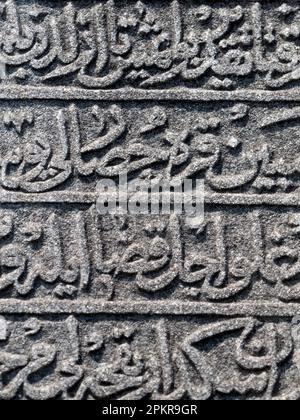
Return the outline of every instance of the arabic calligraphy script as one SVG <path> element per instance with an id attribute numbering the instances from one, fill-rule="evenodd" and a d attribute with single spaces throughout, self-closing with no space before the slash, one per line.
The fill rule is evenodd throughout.
<path id="1" fill-rule="evenodd" d="M 99 89 L 132 86 L 146 89 L 173 86 L 191 86 L 225 90 L 251 85 L 261 89 L 275 89 L 288 88 L 299 83 L 300 76 L 299 65 L 300 9 L 294 1 L 283 2 L 231 1 L 229 5 L 215 6 L 208 2 L 172 0 L 158 7 L 149 1 L 133 1 L 125 5 L 119 0 L 88 1 L 84 6 L 71 1 L 61 7 L 50 1 L 45 4 L 33 2 L 26 4 L 18 0 L 1 1 L 0 16 L 1 20 L 0 43 L 1 79 L 2 84 L 79 86 L 89 89 Z"/>
<path id="2" fill-rule="evenodd" d="M 206 0 L 64 0 L 0 0 L 0 400 L 300 400 L 300 0 L 230 0 L 226 2 Z"/>

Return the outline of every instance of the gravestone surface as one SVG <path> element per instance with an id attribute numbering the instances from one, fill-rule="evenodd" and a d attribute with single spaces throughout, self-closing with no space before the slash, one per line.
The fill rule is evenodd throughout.
<path id="1" fill-rule="evenodd" d="M 300 1 L 294 1 L 134 0 L 0 0 L 0 137 L 1 180 L 0 203 L 0 400 L 88 399 L 213 400 L 298 400 L 300 396 L 300 154 Z M 97 184 L 103 179 L 115 181 L 126 171 L 129 180 L 204 180 L 205 189 L 205 220 L 198 226 L 190 225 L 185 214 L 129 215 L 100 215 L 97 206 Z"/>

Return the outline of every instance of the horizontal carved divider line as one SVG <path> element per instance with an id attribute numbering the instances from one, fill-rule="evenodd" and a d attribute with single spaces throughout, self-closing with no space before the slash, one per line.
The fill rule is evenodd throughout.
<path id="1" fill-rule="evenodd" d="M 300 207 L 300 193 L 292 194 L 243 194 L 239 193 L 235 194 L 207 193 L 205 196 L 205 204 L 216 204 L 228 206 L 234 206 L 238 205 L 251 206 L 263 205 L 272 206 L 283 206 Z M 36 203 L 40 204 L 47 203 L 93 204 L 96 203 L 98 197 L 97 193 L 65 192 L 33 193 L 24 193 L 6 192 L 0 191 L 0 204 L 29 203 L 29 204 Z"/>
<path id="2" fill-rule="evenodd" d="M 25 99 L 52 100 L 82 100 L 113 101 L 170 101 L 182 100 L 187 101 L 249 101 L 254 102 L 291 101 L 293 102 L 300 101 L 300 89 L 294 89 L 282 91 L 249 90 L 231 91 L 220 91 L 196 89 L 182 88 L 158 90 L 149 90 L 125 88 L 110 90 L 90 90 L 78 88 L 54 87 L 10 86 L 0 86 L 0 100 L 20 100 Z"/>
<path id="3" fill-rule="evenodd" d="M 34 299 L 27 301 L 23 301 L 15 299 L 0 300 L 0 314 L 74 314 L 93 315 L 100 314 L 109 315 L 162 315 L 191 315 L 195 316 L 200 315 L 237 316 L 259 316 L 270 317 L 274 316 L 283 317 L 293 317 L 300 314 L 300 304 L 284 303 L 257 302 L 253 303 L 232 303 L 228 304 L 222 303 L 184 303 L 180 301 L 164 301 L 148 302 L 144 301 L 130 302 L 123 301 L 107 302 L 102 302 L 98 300 L 58 301 L 43 299 Z"/>

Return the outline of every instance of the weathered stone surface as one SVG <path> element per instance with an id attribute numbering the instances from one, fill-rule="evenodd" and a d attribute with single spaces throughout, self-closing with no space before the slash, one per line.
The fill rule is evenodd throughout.
<path id="1" fill-rule="evenodd" d="M 300 1 L 258 1 L 158 0 L 152 1 L 76 0 L 59 2 L 52 0 L 1 0 L 0 11 L 0 400 L 93 399 L 300 400 L 300 253 L 300 162 L 299 158 L 300 88 Z M 129 180 L 182 181 L 187 178 L 205 181 L 205 217 L 200 226 L 191 226 L 186 215 L 100 215 L 97 210 L 98 182 L 107 179 L 117 182 L 125 170 Z"/>

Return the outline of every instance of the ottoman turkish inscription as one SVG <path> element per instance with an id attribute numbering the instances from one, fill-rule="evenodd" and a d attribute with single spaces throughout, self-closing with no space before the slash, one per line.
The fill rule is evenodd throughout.
<path id="1" fill-rule="evenodd" d="M 208 0 L 68 0 L 0 0 L 0 274 L 0 400 L 66 400 L 97 399 L 202 400 L 300 400 L 300 1 Z M 97 184 L 104 179 L 115 181 L 126 171 L 129 180 L 203 180 L 205 185 L 205 218 L 201 226 L 191 226 L 184 215 L 101 215 L 97 210 Z"/>

